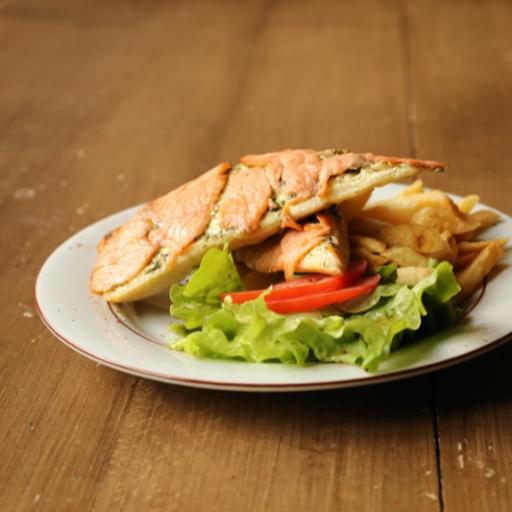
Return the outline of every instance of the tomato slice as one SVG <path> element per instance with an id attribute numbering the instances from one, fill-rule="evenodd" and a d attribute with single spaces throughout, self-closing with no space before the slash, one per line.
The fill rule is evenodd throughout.
<path id="1" fill-rule="evenodd" d="M 288 281 L 276 284 L 271 291 L 266 297 L 267 302 L 271 300 L 280 299 L 289 299 L 299 297 L 305 295 L 318 294 L 341 289 L 350 285 L 363 275 L 367 266 L 366 260 L 361 260 L 350 265 L 346 273 L 340 276 L 327 276 L 319 274 L 314 274 Z M 219 296 L 223 301 L 227 296 L 231 297 L 234 303 L 240 304 L 256 298 L 265 291 L 260 289 L 240 292 L 224 293 Z"/>
<path id="2" fill-rule="evenodd" d="M 368 293 L 374 289 L 380 280 L 380 275 L 375 275 L 359 280 L 355 285 L 347 288 L 321 293 L 286 299 L 273 299 L 269 296 L 265 297 L 268 308 L 274 312 L 283 314 L 307 312 L 321 309 L 333 304 L 347 301 Z"/>

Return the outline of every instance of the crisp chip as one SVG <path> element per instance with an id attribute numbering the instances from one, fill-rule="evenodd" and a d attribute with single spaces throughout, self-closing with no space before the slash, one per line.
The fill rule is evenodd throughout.
<path id="1" fill-rule="evenodd" d="M 398 195 L 401 196 L 405 196 L 414 194 L 423 193 L 424 191 L 423 181 L 421 180 L 415 180 L 414 182 L 405 189 L 401 191 Z"/>
<path id="2" fill-rule="evenodd" d="M 338 204 L 336 207 L 341 214 L 342 217 L 349 221 L 353 218 L 360 213 L 367 203 L 372 193 L 372 189 L 361 193 L 357 195 Z"/>
<path id="3" fill-rule="evenodd" d="M 504 250 L 504 243 L 500 240 L 493 240 L 483 249 L 469 265 L 456 273 L 456 277 L 458 282 L 461 287 L 460 297 L 463 298 L 468 296 L 474 292 L 481 284 L 483 279 L 492 269 L 498 260 L 503 256 Z"/>
<path id="4" fill-rule="evenodd" d="M 354 247 L 351 252 L 354 259 L 363 259 L 367 261 L 370 270 L 374 272 L 380 267 L 384 265 L 389 262 L 389 259 L 379 254 L 375 254 L 362 247 Z"/>
<path id="5" fill-rule="evenodd" d="M 350 241 L 353 246 L 360 247 L 365 249 L 373 253 L 381 253 L 386 250 L 387 247 L 385 243 L 375 238 L 362 235 L 350 235 Z"/>
<path id="6" fill-rule="evenodd" d="M 460 211 L 467 214 L 468 213 L 477 205 L 480 199 L 478 195 L 472 194 L 474 195 L 470 195 L 466 196 L 459 202 L 458 207 Z"/>
<path id="7" fill-rule="evenodd" d="M 409 247 L 403 246 L 394 246 L 389 248 L 381 254 L 385 257 L 390 261 L 396 264 L 401 267 L 420 267 L 428 265 L 428 259 L 424 256 L 418 253 Z"/>
<path id="8" fill-rule="evenodd" d="M 433 272 L 433 268 L 429 267 L 413 267 L 401 267 L 397 269 L 397 278 L 396 282 L 399 284 L 405 284 L 403 285 L 413 286 L 423 279 L 429 276 Z"/>

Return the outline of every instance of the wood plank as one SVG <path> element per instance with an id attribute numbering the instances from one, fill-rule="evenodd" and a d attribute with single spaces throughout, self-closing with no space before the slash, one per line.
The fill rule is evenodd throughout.
<path id="1" fill-rule="evenodd" d="M 453 167 L 448 174 L 430 178 L 429 183 L 460 194 L 477 193 L 488 203 L 512 214 L 509 196 L 512 185 L 512 178 L 505 156 L 508 152 L 512 130 L 512 36 L 509 25 L 512 14 L 511 2 L 488 1 L 466 2 L 408 2 L 408 21 L 410 25 L 414 96 L 416 100 L 419 154 L 446 160 Z M 494 511 L 510 509 L 512 501 L 512 439 L 510 435 L 512 420 L 512 383 L 509 366 L 512 355 L 510 344 L 484 357 L 436 375 L 436 388 L 444 506 L 446 512 L 462 510 Z"/>
<path id="2" fill-rule="evenodd" d="M 482 200 L 510 213 L 510 204 L 507 192 L 512 186 L 512 175 L 504 164 L 504 155 L 508 155 L 512 120 L 509 114 L 512 108 L 510 89 L 512 69 L 511 36 L 508 24 L 511 6 L 509 2 L 493 1 L 459 2 L 428 1 L 408 5 L 411 43 L 418 153 L 420 157 L 427 156 L 446 161 L 451 168 L 447 174 L 425 176 L 426 181 L 433 186 L 445 188 L 455 193 L 464 194 L 479 193 Z M 485 37 L 476 37 L 481 27 L 488 27 Z"/>
<path id="3" fill-rule="evenodd" d="M 438 510 L 436 495 L 437 486 L 428 391 L 425 377 L 401 383 L 351 390 L 290 395 L 282 394 L 264 395 L 186 390 L 140 380 L 126 416 L 106 474 L 101 484 L 93 510 L 117 509 L 136 510 L 146 507 L 155 510 L 263 511 L 268 510 Z"/>
<path id="4" fill-rule="evenodd" d="M 388 386 L 343 392 L 263 396 L 187 390 L 142 381 L 137 385 L 109 464 L 92 509 L 221 510 L 376 510 L 438 510 L 435 450 L 429 404 L 429 380 L 424 378 Z M 262 151 L 290 146 L 330 147 L 341 146 L 404 154 L 409 150 L 404 92 L 399 9 L 364 0 L 355 4 L 295 2 L 281 2 L 263 7 L 259 29 L 251 33 L 252 48 L 237 87 L 237 98 L 226 112 L 225 132 L 218 146 L 208 146 L 217 159 L 232 158 L 249 151 Z M 366 27 L 364 39 L 360 37 L 360 26 Z"/>
<path id="5" fill-rule="evenodd" d="M 441 467 L 443 482 L 445 511 L 466 510 L 485 511 L 508 510 L 512 501 L 511 481 L 512 477 L 512 440 L 510 434 L 510 425 L 512 425 L 512 399 L 511 394 L 512 380 L 508 366 L 512 356 L 512 345 L 509 341 L 507 345 L 474 361 L 441 373 L 436 379 L 436 390 L 438 397 L 438 418 L 441 452 Z"/>
<path id="6" fill-rule="evenodd" d="M 349 6 L 333 1 L 325 1 L 318 5 L 308 2 L 277 2 L 268 20 L 268 26 L 255 47 L 245 76 L 238 106 L 228 125 L 221 152 L 233 158 L 245 153 L 281 149 L 289 147 L 310 147 L 317 148 L 340 147 L 386 154 L 408 154 L 408 127 L 405 121 L 406 112 L 403 57 L 401 49 L 400 12 L 397 8 L 382 7 L 372 0 L 364 0 L 356 6 Z M 365 35 L 361 38 L 361 26 Z"/>
<path id="7" fill-rule="evenodd" d="M 240 29 L 228 32 L 225 13 L 205 2 L 192 5 L 148 3 L 143 6 L 135 2 L 122 9 L 106 2 L 28 1 L 5 4 L 0 12 L 0 37 L 9 44 L 0 44 L 0 188 L 0 215 L 9 221 L 0 223 L 2 240 L 8 240 L 0 254 L 0 274 L 4 291 L 0 298 L 2 310 L 0 364 L 3 385 L 0 391 L 0 437 L 3 441 L 0 498 L 4 509 L 28 510 L 35 506 L 48 510 L 83 510 L 91 504 L 115 440 L 136 379 L 95 365 L 76 355 L 54 340 L 34 315 L 33 285 L 37 270 L 54 247 L 73 232 L 111 212 L 149 198 L 205 170 L 215 158 L 205 147 L 215 147 L 222 135 L 223 117 L 237 91 L 237 70 L 243 66 L 258 8 L 240 9 L 233 4 L 231 12 Z M 190 38 L 195 44 L 183 44 Z"/>

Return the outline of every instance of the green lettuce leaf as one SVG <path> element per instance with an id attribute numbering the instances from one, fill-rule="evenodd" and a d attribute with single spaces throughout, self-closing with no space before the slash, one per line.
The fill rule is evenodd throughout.
<path id="1" fill-rule="evenodd" d="M 381 278 L 381 283 L 395 283 L 397 276 L 397 266 L 395 263 L 391 263 L 380 267 L 377 271 Z"/>
<path id="2" fill-rule="evenodd" d="M 456 308 L 450 300 L 458 294 L 461 289 L 454 275 L 452 266 L 447 262 L 436 263 L 434 272 L 429 276 L 415 285 L 413 291 L 417 297 L 419 306 L 423 319 L 419 334 L 423 335 L 434 332 L 451 325 L 456 321 Z"/>
<path id="3" fill-rule="evenodd" d="M 454 322 L 455 316 L 451 300 L 459 291 L 451 265 L 445 261 L 436 265 L 432 274 L 412 287 L 393 283 L 394 268 L 386 269 L 388 284 L 380 285 L 369 298 L 358 305 L 357 312 L 340 314 L 331 309 L 312 313 L 281 315 L 268 310 L 263 296 L 240 305 L 228 299 L 221 303 L 219 296 L 221 292 L 241 290 L 243 286 L 229 252 L 225 250 L 213 249 L 206 254 L 199 268 L 186 285 L 174 285 L 171 290 L 171 314 L 185 323 L 181 328 L 182 337 L 171 344 L 172 348 L 198 357 L 234 359 L 255 362 L 270 361 L 303 365 L 314 361 L 357 364 L 368 370 L 374 370 L 382 360 L 398 347 L 404 338 L 412 339 L 415 335 Z"/>
<path id="4" fill-rule="evenodd" d="M 175 284 L 170 288 L 171 308 L 171 315 L 184 321 L 185 328 L 189 330 L 200 328 L 203 324 L 203 320 L 220 308 L 221 302 L 219 297 L 222 292 L 232 292 L 242 290 L 243 285 L 231 255 L 227 250 L 213 248 L 206 253 L 196 271 L 186 285 Z"/>
<path id="5" fill-rule="evenodd" d="M 451 264 L 445 261 L 438 264 L 434 267 L 434 272 L 414 286 L 413 290 L 418 299 L 421 311 L 423 315 L 427 315 L 427 310 L 423 303 L 423 298 L 425 294 L 429 296 L 432 301 L 438 303 L 446 303 L 460 291 L 460 287 L 456 280 Z"/>

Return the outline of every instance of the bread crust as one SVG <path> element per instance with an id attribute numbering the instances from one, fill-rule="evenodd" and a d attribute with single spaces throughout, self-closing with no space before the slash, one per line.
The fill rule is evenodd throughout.
<path id="1" fill-rule="evenodd" d="M 249 233 L 232 230 L 217 234 L 209 229 L 192 243 L 186 251 L 173 259 L 173 265 L 168 265 L 169 249 L 162 248 L 142 271 L 129 281 L 102 295 L 105 300 L 118 303 L 137 301 L 165 291 L 172 284 L 180 281 L 190 273 L 192 269 L 198 265 L 202 257 L 212 247 L 222 247 L 226 242 L 232 250 L 257 243 L 282 230 L 282 209 L 272 211 L 268 211 L 261 221 L 257 229 Z M 286 213 L 295 220 L 299 220 L 379 186 L 409 178 L 414 176 L 425 167 L 406 160 L 397 159 L 393 161 L 374 161 L 363 167 L 356 173 L 347 173 L 330 179 L 327 191 L 322 197 L 316 196 L 291 204 Z"/>

